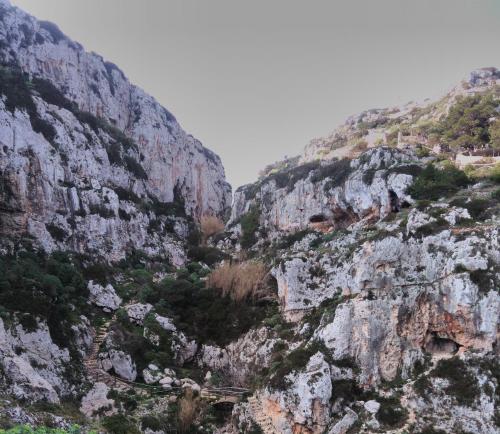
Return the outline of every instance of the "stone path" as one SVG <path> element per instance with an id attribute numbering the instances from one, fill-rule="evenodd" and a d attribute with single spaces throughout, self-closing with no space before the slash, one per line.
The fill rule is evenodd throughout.
<path id="1" fill-rule="evenodd" d="M 114 315 L 110 320 L 101 325 L 97 331 L 90 352 L 83 363 L 88 377 L 94 383 L 100 382 L 106 384 L 109 388 L 121 391 L 125 391 L 133 389 L 138 393 L 142 395 L 147 394 L 153 395 L 166 394 L 171 394 L 173 388 L 182 392 L 182 387 L 175 387 L 168 390 L 163 389 L 161 386 L 145 385 L 139 383 L 129 382 L 109 373 L 102 369 L 98 356 L 100 351 L 101 346 L 108 334 L 111 323 L 116 319 Z M 240 401 L 242 397 L 250 392 L 250 390 L 237 387 L 206 387 L 201 389 L 200 395 L 203 398 L 220 402 L 236 403 Z"/>
<path id="2" fill-rule="evenodd" d="M 103 343 L 107 336 L 109 327 L 114 318 L 101 325 L 97 331 L 90 352 L 83 363 L 88 377 L 93 383 L 101 382 L 105 384 L 109 387 L 121 391 L 125 391 L 134 388 L 126 382 L 110 374 L 102 369 L 99 362 L 98 357 L 101 344 Z"/>

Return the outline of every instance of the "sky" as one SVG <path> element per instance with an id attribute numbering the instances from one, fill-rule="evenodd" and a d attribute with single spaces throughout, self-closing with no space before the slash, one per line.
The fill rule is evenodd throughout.
<path id="1" fill-rule="evenodd" d="M 391 106 L 443 94 L 475 68 L 487 66 L 500 66 L 500 0 L 165 0 L 10 0 L 16 5 L 41 19 L 53 21 L 71 38 L 78 41 L 89 51 L 95 51 L 121 68 L 132 82 L 143 88 L 174 114 L 184 129 L 221 156 L 229 182 L 235 187 L 255 180 L 259 171 L 267 165 L 284 157 L 297 155 L 312 138 L 327 135 L 348 116 L 366 109 Z"/>

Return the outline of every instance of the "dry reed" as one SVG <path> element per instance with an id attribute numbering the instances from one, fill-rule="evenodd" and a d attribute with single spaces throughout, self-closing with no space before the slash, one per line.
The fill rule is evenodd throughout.
<path id="1" fill-rule="evenodd" d="M 207 283 L 207 287 L 222 289 L 222 296 L 228 295 L 235 301 L 241 301 L 250 297 L 255 299 L 263 296 L 268 295 L 266 281 L 268 274 L 266 267 L 263 263 L 255 261 L 247 261 L 249 262 L 231 264 L 226 262 L 217 268 L 208 276 Z"/>

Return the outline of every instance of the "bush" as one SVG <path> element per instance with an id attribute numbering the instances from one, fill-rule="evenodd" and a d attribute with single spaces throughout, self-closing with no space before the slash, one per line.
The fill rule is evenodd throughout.
<path id="1" fill-rule="evenodd" d="M 77 261 L 68 255 L 54 252 L 50 257 L 42 252 L 21 252 L 17 255 L 0 257 L 0 304 L 8 311 L 23 314 L 23 322 L 31 328 L 35 326 L 34 318 L 38 318 L 47 322 L 52 339 L 57 345 L 71 349 L 74 345 L 73 333 L 71 329 L 72 325 L 80 322 L 79 314 L 88 312 L 89 308 L 87 304 L 88 291 Z"/>
<path id="2" fill-rule="evenodd" d="M 343 184 L 346 180 L 349 175 L 352 171 L 349 159 L 343 159 L 334 162 L 330 164 L 324 166 L 320 166 L 318 170 L 314 174 L 311 178 L 311 181 L 315 183 L 321 181 L 326 178 L 328 178 L 328 180 L 324 187 L 325 191 L 334 188 Z"/>
<path id="3" fill-rule="evenodd" d="M 169 278 L 164 280 L 158 285 L 153 286 L 144 301 L 154 304 L 158 313 L 172 318 L 177 328 L 200 343 L 214 342 L 218 345 L 222 346 L 236 339 L 253 327 L 257 326 L 267 316 L 274 305 L 268 304 L 259 304 L 248 299 L 236 304 L 229 296 L 223 296 L 220 290 L 204 288 L 186 279 L 175 279 Z"/>
<path id="4" fill-rule="evenodd" d="M 394 398 L 382 398 L 380 397 L 376 399 L 381 405 L 379 410 L 376 415 L 377 419 L 384 425 L 388 427 L 396 427 L 401 426 L 404 422 L 407 416 L 407 412 L 402 408 L 398 399 Z"/>
<path id="5" fill-rule="evenodd" d="M 444 389 L 448 394 L 454 396 L 457 401 L 460 405 L 471 405 L 479 395 L 480 391 L 478 386 L 477 379 L 469 371 L 463 360 L 456 357 L 448 359 L 443 359 L 438 362 L 436 368 L 431 373 L 432 376 L 446 379 L 450 384 Z"/>
<path id="6" fill-rule="evenodd" d="M 42 29 L 44 29 L 49 32 L 53 39 L 56 44 L 57 44 L 62 40 L 66 39 L 66 37 L 62 32 L 57 25 L 51 22 L 47 21 L 39 21 L 39 24 Z"/>
<path id="7" fill-rule="evenodd" d="M 498 105 L 498 100 L 491 95 L 479 95 L 460 97 L 455 104 L 451 107 L 448 115 L 439 124 L 436 131 L 451 147 L 466 148 L 472 148 L 487 145 L 490 141 L 490 119 L 497 116 L 496 109 Z"/>
<path id="8" fill-rule="evenodd" d="M 49 143 L 52 143 L 56 135 L 55 129 L 46 121 L 42 119 L 39 115 L 29 87 L 27 82 L 28 78 L 23 72 L 18 69 L 12 68 L 0 67 L 0 93 L 6 96 L 5 106 L 7 110 L 14 114 L 16 109 L 23 110 L 29 115 L 31 125 L 34 131 L 42 134 Z"/>
<path id="9" fill-rule="evenodd" d="M 492 200 L 493 199 L 497 201 L 500 201 L 500 188 L 497 189 L 491 193 Z"/>
<path id="10" fill-rule="evenodd" d="M 105 429 L 111 434 L 140 434 L 140 432 L 134 424 L 127 419 L 124 415 L 120 414 L 109 416 L 104 418 L 102 424 Z"/>
<path id="11" fill-rule="evenodd" d="M 343 399 L 344 403 L 349 403 L 358 400 L 362 400 L 365 398 L 365 394 L 361 388 L 357 384 L 355 380 L 349 379 L 342 379 L 340 380 L 336 380 L 332 382 L 332 400 Z"/>
<path id="12" fill-rule="evenodd" d="M 120 200 L 125 201 L 136 203 L 136 204 L 141 202 L 141 199 L 131 190 L 126 189 L 121 187 L 114 187 L 114 190 Z"/>
<path id="13" fill-rule="evenodd" d="M 246 214 L 242 216 L 240 221 L 241 225 L 242 232 L 241 241 L 241 246 L 246 249 L 250 248 L 256 243 L 257 239 L 257 231 L 259 227 L 260 223 L 260 210 L 257 206 L 253 206 Z"/>
<path id="14" fill-rule="evenodd" d="M 292 247 L 295 243 L 300 241 L 305 237 L 311 233 L 313 233 L 309 230 L 308 229 L 300 231 L 285 236 L 278 241 L 280 242 L 277 242 L 277 248 L 282 249 L 286 249 Z"/>
<path id="15" fill-rule="evenodd" d="M 191 260 L 198 262 L 202 262 L 209 266 L 212 266 L 219 262 L 228 257 L 225 253 L 218 249 L 213 247 L 201 246 L 191 246 L 188 250 L 188 255 Z"/>
<path id="16" fill-rule="evenodd" d="M 464 206 L 469 212 L 472 218 L 476 220 L 485 220 L 488 216 L 488 210 L 493 204 L 489 200 L 480 198 L 475 198 L 467 202 L 466 202 Z"/>
<path id="17" fill-rule="evenodd" d="M 233 264 L 225 263 L 216 269 L 208 276 L 207 282 L 207 287 L 217 288 L 222 290 L 222 295 L 231 297 L 232 300 L 239 302 L 245 299 L 251 298 L 255 299 L 267 294 L 265 283 L 268 272 L 264 264 L 260 262 L 249 261 L 241 264 Z"/>
<path id="18" fill-rule="evenodd" d="M 488 175 L 491 180 L 496 183 L 500 183 L 500 163 L 492 167 L 489 172 Z"/>
<path id="19" fill-rule="evenodd" d="M 126 167 L 136 178 L 146 180 L 144 179 L 148 179 L 148 176 L 141 164 L 138 162 L 132 157 L 128 155 L 127 154 L 124 158 Z"/>
<path id="20" fill-rule="evenodd" d="M 329 352 L 320 341 L 313 341 L 312 343 L 300 346 L 286 355 L 281 362 L 272 367 L 270 372 L 269 387 L 275 390 L 284 390 L 288 385 L 289 380 L 286 377 L 293 372 L 297 372 L 304 369 L 312 356 L 318 352 L 322 352 L 329 360 L 328 356 Z"/>
<path id="21" fill-rule="evenodd" d="M 46 225 L 46 228 L 49 233 L 53 239 L 59 242 L 63 242 L 68 236 L 68 235 L 64 229 L 54 224 L 51 223 Z"/>
<path id="22" fill-rule="evenodd" d="M 415 199 L 438 200 L 439 198 L 448 196 L 465 187 L 469 184 L 469 180 L 466 174 L 462 171 L 451 165 L 447 165 L 441 169 L 437 168 L 432 164 L 429 164 L 415 179 L 413 183 L 408 189 L 408 193 Z"/>

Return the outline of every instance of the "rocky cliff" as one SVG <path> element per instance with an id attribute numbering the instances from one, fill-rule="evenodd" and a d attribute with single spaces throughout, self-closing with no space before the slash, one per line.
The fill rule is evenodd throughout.
<path id="1" fill-rule="evenodd" d="M 264 385 L 259 390 L 259 413 L 277 433 L 404 432 L 452 432 L 456 431 L 493 433 L 497 431 L 497 399 L 490 389 L 492 384 L 497 391 L 498 321 L 500 314 L 498 236 L 499 202 L 494 183 L 484 178 L 479 182 L 460 180 L 463 174 L 447 162 L 438 163 L 434 157 L 419 157 L 412 151 L 376 147 L 356 159 L 308 163 L 274 173 L 237 191 L 227 234 L 218 243 L 221 248 L 249 250 L 253 256 L 269 262 L 275 279 L 282 321 L 267 329 L 267 340 L 276 340 L 266 356 L 260 354 L 255 358 L 264 369 L 255 368 L 254 375 L 264 375 Z M 243 407 L 233 413 L 237 428 L 248 418 Z M 450 176 L 450 190 L 441 176 Z M 439 416 L 433 414 L 439 404 Z"/>
<path id="2" fill-rule="evenodd" d="M 0 103 L 0 129 L 1 229 L 4 246 L 6 235 L 15 242 L 24 237 L 31 237 L 48 251 L 64 248 L 106 256 L 108 260 L 118 260 L 132 249 L 145 251 L 151 255 L 171 255 L 176 263 L 183 262 L 177 240 L 186 236 L 186 226 L 177 218 L 188 216 L 198 220 L 203 214 L 223 217 L 230 203 L 231 192 L 219 157 L 182 130 L 173 115 L 138 87 L 131 84 L 120 69 L 96 54 L 85 52 L 82 46 L 66 37 L 54 24 L 37 20 L 3 0 L 0 4 L 0 62 L 2 66 L 3 99 Z"/>
<path id="3" fill-rule="evenodd" d="M 353 118 L 340 128 L 344 138 L 308 147 L 302 156 L 270 167 L 258 181 L 237 190 L 229 213 L 229 190 L 219 158 L 183 131 L 169 112 L 126 80 L 121 71 L 67 38 L 52 23 L 40 22 L 0 0 L 0 383 L 0 429 L 17 424 L 58 427 L 70 432 L 157 433 L 177 432 L 318 434 L 375 433 L 497 433 L 500 424 L 498 347 L 500 259 L 499 253 L 500 171 L 491 159 L 462 171 L 453 164 L 453 146 L 494 150 L 500 100 L 497 69 L 477 71 L 439 102 L 402 111 L 371 111 Z M 229 217 L 226 226 L 215 218 Z"/>

